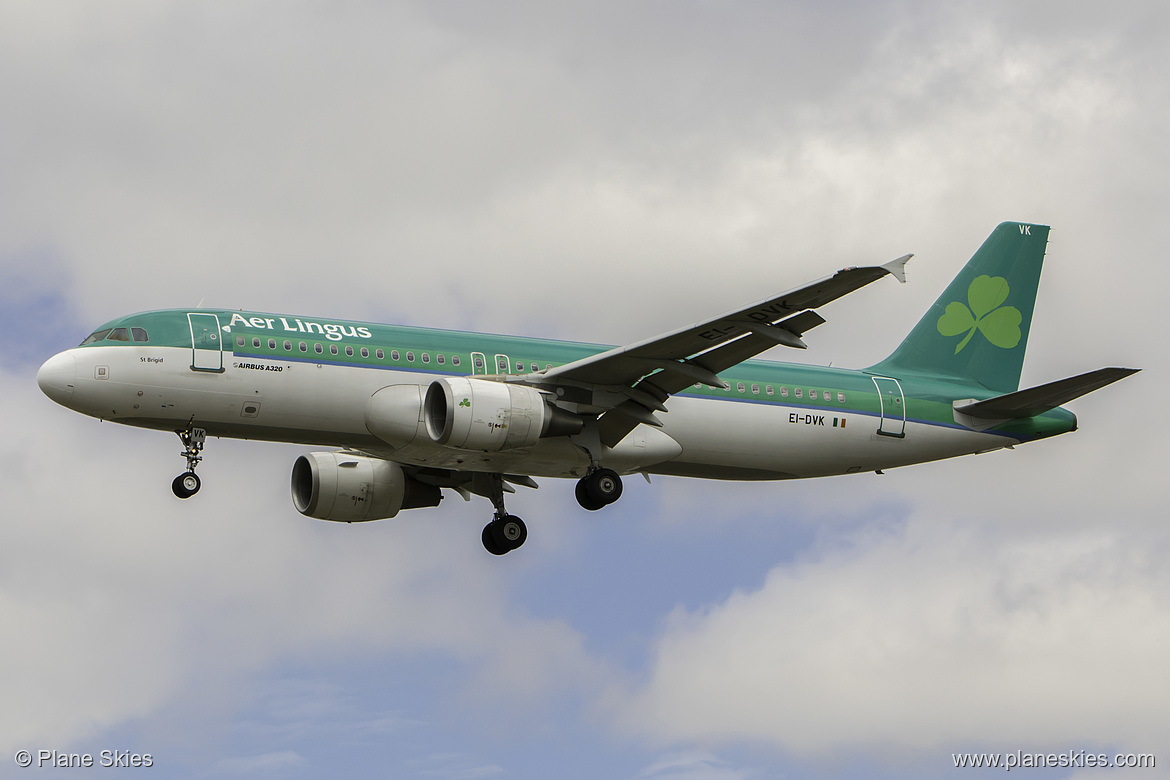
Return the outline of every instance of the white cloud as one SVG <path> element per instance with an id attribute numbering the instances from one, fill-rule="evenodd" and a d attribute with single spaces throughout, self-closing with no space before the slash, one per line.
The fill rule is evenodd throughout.
<path id="1" fill-rule="evenodd" d="M 713 754 L 705 752 L 690 751 L 679 753 L 672 753 L 661 756 L 638 774 L 638 778 L 659 778 L 671 780 L 743 780 L 754 775 L 753 771 L 733 767 Z"/>
<path id="2" fill-rule="evenodd" d="M 1170 539 L 1128 533 L 1122 529 L 1002 535 L 992 528 L 921 514 L 903 532 L 774 569 L 760 590 L 736 593 L 724 603 L 696 612 L 676 611 L 657 643 L 647 682 L 621 701 L 619 723 L 656 740 L 713 743 L 765 742 L 807 756 L 845 749 L 904 754 L 957 745 L 1005 745 L 1023 742 L 1035 749 L 1097 744 L 1151 745 L 1165 742 L 1158 726 L 1170 713 L 1160 692 L 1170 681 L 1161 658 L 1170 634 L 1170 570 L 1165 555 Z"/>

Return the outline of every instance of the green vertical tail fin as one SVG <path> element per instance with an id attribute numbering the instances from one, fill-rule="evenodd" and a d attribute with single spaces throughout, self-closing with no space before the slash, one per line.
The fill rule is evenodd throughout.
<path id="1" fill-rule="evenodd" d="M 1018 387 L 1050 227 L 1024 223 L 1006 222 L 997 226 L 958 275 L 895 351 L 889 357 L 867 370 L 894 376 L 907 373 L 928 373 L 976 383 L 999 393 L 1014 392 Z"/>

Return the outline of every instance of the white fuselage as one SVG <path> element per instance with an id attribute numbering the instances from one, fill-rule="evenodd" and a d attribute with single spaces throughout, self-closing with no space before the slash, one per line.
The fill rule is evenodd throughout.
<path id="1" fill-rule="evenodd" d="M 436 374 L 235 355 L 225 349 L 223 372 L 192 370 L 192 350 L 175 347 L 119 345 L 68 350 L 46 362 L 38 378 L 47 393 L 61 404 L 94 417 L 149 428 L 177 431 L 192 423 L 206 429 L 209 435 L 361 449 L 404 464 L 470 471 L 484 471 L 557 477 L 581 477 L 591 465 L 586 451 L 569 437 L 542 438 L 534 447 L 493 452 L 456 450 L 426 441 L 396 446 L 372 435 L 365 422 L 370 396 L 387 385 L 429 385 Z M 615 448 L 605 448 L 601 463 L 622 473 L 643 472 L 725 479 L 785 479 L 871 471 L 995 449 L 1017 443 L 1011 437 L 907 419 L 903 437 L 879 434 L 880 416 L 845 408 L 816 409 L 803 405 L 680 395 L 670 399 L 661 429 L 640 425 Z"/>

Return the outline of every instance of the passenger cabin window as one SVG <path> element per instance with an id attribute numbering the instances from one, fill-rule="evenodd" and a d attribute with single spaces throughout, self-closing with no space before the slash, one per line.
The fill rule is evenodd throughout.
<path id="1" fill-rule="evenodd" d="M 459 366 L 461 362 L 459 355 L 454 355 L 451 359 L 452 365 Z"/>
<path id="2" fill-rule="evenodd" d="M 323 352 L 323 347 L 321 343 L 315 343 L 314 345 L 314 349 L 317 354 L 322 354 Z"/>
<path id="3" fill-rule="evenodd" d="M 441 365 L 446 363 L 445 362 L 445 356 L 441 354 L 440 354 L 436 356 L 436 362 Z"/>
<path id="4" fill-rule="evenodd" d="M 243 336 L 237 336 L 236 343 L 238 347 L 245 347 L 245 340 Z"/>
<path id="5" fill-rule="evenodd" d="M 767 385 L 765 389 L 768 396 L 770 396 L 774 395 L 774 390 L 773 386 L 769 385 Z"/>
<path id="6" fill-rule="evenodd" d="M 305 353 L 308 349 L 306 342 L 300 341 L 298 347 L 300 352 Z"/>
<path id="7" fill-rule="evenodd" d="M 253 348 L 257 348 L 257 349 L 261 347 L 261 339 L 258 337 L 254 337 L 252 340 L 252 344 Z"/>
<path id="8" fill-rule="evenodd" d="M 409 362 L 413 362 L 415 358 L 414 352 L 410 351 L 409 350 L 406 354 L 406 360 Z"/>
<path id="9" fill-rule="evenodd" d="M 737 383 L 737 390 L 740 394 L 745 392 L 745 384 L 741 382 Z"/>
<path id="10" fill-rule="evenodd" d="M 400 354 L 398 350 L 391 350 L 391 359 L 394 361 L 400 361 Z"/>
<path id="11" fill-rule="evenodd" d="M 287 351 L 291 351 L 292 349 L 292 345 L 291 341 L 287 340 L 286 339 L 283 343 L 284 350 Z"/>
<path id="12" fill-rule="evenodd" d="M 782 386 L 780 389 L 780 395 L 783 397 L 787 397 L 789 394 L 788 388 L 786 386 Z"/>
<path id="13" fill-rule="evenodd" d="M 106 338 L 111 341 L 116 341 L 127 342 L 130 340 L 128 330 L 124 328 L 116 328 L 110 331 L 109 335 Z"/>
<path id="14" fill-rule="evenodd" d="M 379 348 L 374 351 L 377 359 L 381 360 L 385 358 L 385 353 L 383 349 Z"/>
<path id="15" fill-rule="evenodd" d="M 368 348 L 364 347 L 362 347 L 360 351 L 361 356 L 364 358 L 368 358 L 369 356 L 369 352 Z"/>
<path id="16" fill-rule="evenodd" d="M 148 342 L 149 340 L 147 332 L 145 329 L 137 327 L 132 327 L 131 330 L 132 338 L 134 342 Z M 243 345 L 241 340 L 241 346 Z"/>
<path id="17" fill-rule="evenodd" d="M 330 347 L 330 353 L 333 355 L 337 355 L 339 354 L 339 350 L 336 344 L 331 344 Z"/>
<path id="18" fill-rule="evenodd" d="M 837 393 L 838 402 L 844 403 L 845 401 L 845 395 L 842 391 Z"/>
<path id="19" fill-rule="evenodd" d="M 90 344 L 103 340 L 110 333 L 110 329 L 105 329 L 96 331 L 93 333 L 82 342 L 80 346 L 84 346 Z"/>
<path id="20" fill-rule="evenodd" d="M 422 362 L 425 363 L 430 363 L 430 357 L 429 353 L 422 353 L 421 358 Z"/>
<path id="21" fill-rule="evenodd" d="M 270 350 L 274 350 L 278 347 L 275 339 L 268 339 L 268 347 Z"/>
<path id="22" fill-rule="evenodd" d="M 758 395 L 760 391 L 760 388 L 758 384 L 752 384 L 751 386 L 751 390 L 753 394 L 757 394 Z"/>
<path id="23" fill-rule="evenodd" d="M 479 356 L 474 356 L 474 368 L 478 370 L 484 368 L 484 362 L 483 358 Z"/>
<path id="24" fill-rule="evenodd" d="M 796 398 L 802 398 L 802 389 L 800 388 L 796 388 L 794 393 Z"/>
<path id="25" fill-rule="evenodd" d="M 347 346 L 345 347 L 345 351 L 346 355 L 351 357 L 354 355 L 354 351 L 352 346 Z"/>

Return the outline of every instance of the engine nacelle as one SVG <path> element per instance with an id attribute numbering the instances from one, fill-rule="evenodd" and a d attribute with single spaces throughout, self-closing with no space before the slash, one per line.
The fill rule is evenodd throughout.
<path id="1" fill-rule="evenodd" d="M 292 499 L 297 510 L 303 514 L 317 519 L 347 522 L 368 521 L 393 517 L 402 509 L 437 506 L 442 498 L 439 487 L 422 483 L 406 474 L 398 463 L 342 451 L 310 453 L 299 457 L 294 464 L 291 479 Z"/>
<path id="2" fill-rule="evenodd" d="M 461 377 L 437 379 L 428 387 L 423 404 L 422 419 L 428 436 L 434 443 L 461 449 L 489 451 L 533 446 L 540 437 L 570 435 L 581 431 L 585 423 L 581 418 L 548 403 L 540 392 L 530 387 Z"/>

